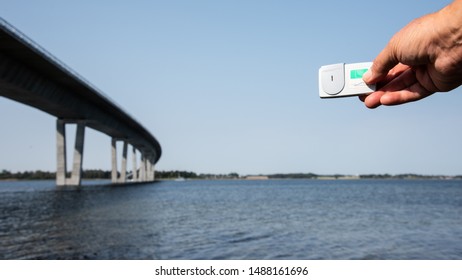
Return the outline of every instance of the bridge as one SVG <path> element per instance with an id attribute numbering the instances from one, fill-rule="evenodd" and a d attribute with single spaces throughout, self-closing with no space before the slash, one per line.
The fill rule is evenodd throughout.
<path id="1" fill-rule="evenodd" d="M 112 170 L 111 175 L 113 183 L 127 183 L 127 162 L 128 144 L 132 149 L 132 181 L 139 182 L 154 181 L 154 166 L 161 157 L 161 146 L 154 136 L 143 126 L 94 86 L 0 17 L 0 96 L 31 106 L 57 117 L 56 126 L 56 151 L 57 161 L 56 182 L 57 186 L 68 185 L 80 185 L 82 176 L 83 151 L 85 139 L 85 128 L 90 127 L 111 137 L 112 163 Z M 74 153 L 72 163 L 72 170 L 69 178 L 67 169 L 66 140 L 66 124 L 75 124 L 76 128 Z M 122 159 L 117 159 L 117 142 L 122 142 Z M 138 160 L 137 153 L 141 155 L 138 169 Z M 118 167 L 121 162 L 120 173 Z"/>

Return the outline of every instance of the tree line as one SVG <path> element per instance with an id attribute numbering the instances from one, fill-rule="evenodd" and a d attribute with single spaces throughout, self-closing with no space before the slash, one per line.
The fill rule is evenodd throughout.
<path id="1" fill-rule="evenodd" d="M 56 172 L 43 171 L 39 170 L 33 171 L 13 172 L 3 169 L 0 173 L 0 180 L 51 180 L 56 178 Z M 94 169 L 88 170 L 82 170 L 82 178 L 87 179 L 111 179 L 111 172 L 102 170 Z M 70 176 L 70 172 L 66 175 Z"/>
<path id="2" fill-rule="evenodd" d="M 462 175 L 455 176 L 433 175 L 422 175 L 410 173 L 394 175 L 388 174 L 370 174 L 353 176 L 349 175 L 333 174 L 335 175 L 322 175 L 311 173 L 279 173 L 275 174 L 266 175 L 258 174 L 260 176 L 266 176 L 270 179 L 321 179 L 325 178 L 334 179 L 350 178 L 365 179 L 462 179 Z M 202 173 L 198 174 L 194 172 L 186 171 L 175 170 L 171 171 L 156 171 L 155 174 L 156 179 L 175 179 L 179 178 L 190 179 L 242 179 L 246 177 L 234 172 L 226 174 L 210 174 Z M 3 169 L 0 173 L 0 180 L 51 180 L 56 178 L 56 172 L 43 171 L 39 170 L 33 171 L 13 172 Z M 111 179 L 111 171 L 96 169 L 82 170 L 82 179 Z M 69 172 L 67 176 L 71 176 Z"/>
<path id="3" fill-rule="evenodd" d="M 197 174 L 193 172 L 185 171 L 174 170 L 172 171 L 156 171 L 155 174 L 156 179 L 175 179 L 179 178 L 190 179 L 236 179 L 240 177 L 237 173 L 223 174 Z M 56 178 L 56 172 L 43 171 L 39 170 L 34 171 L 12 172 L 8 170 L 3 169 L 0 173 L 0 180 L 51 180 Z M 82 179 L 111 179 L 111 171 L 104 170 L 98 169 L 92 169 L 88 170 L 82 170 Z M 71 176 L 70 172 L 68 172 L 67 176 Z M 139 176 L 139 169 L 138 174 Z"/>

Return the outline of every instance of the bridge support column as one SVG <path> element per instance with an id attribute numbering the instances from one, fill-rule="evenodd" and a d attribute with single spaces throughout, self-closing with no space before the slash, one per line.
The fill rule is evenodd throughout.
<path id="1" fill-rule="evenodd" d="M 66 181 L 67 177 L 66 172 L 67 172 L 66 147 L 65 122 L 59 119 L 57 121 L 57 162 L 56 183 L 59 187 L 60 186 L 66 185 Z"/>
<path id="2" fill-rule="evenodd" d="M 156 180 L 155 179 L 155 163 L 153 163 L 152 166 L 152 173 L 151 171 L 152 177 L 152 181 Z"/>
<path id="3" fill-rule="evenodd" d="M 136 148 L 134 147 L 132 147 L 132 178 L 133 182 L 137 182 L 138 180 L 137 160 L 136 155 Z"/>
<path id="4" fill-rule="evenodd" d="M 146 180 L 148 181 L 152 181 L 152 175 L 151 177 L 152 167 L 151 160 L 149 159 L 147 159 L 146 175 Z"/>
<path id="5" fill-rule="evenodd" d="M 112 164 L 111 179 L 112 183 L 125 183 L 127 178 L 126 173 L 127 175 L 127 151 L 128 145 L 127 141 L 123 140 L 123 144 L 122 159 L 120 176 L 119 177 L 118 170 L 117 149 L 117 139 L 113 138 L 112 137 L 111 143 L 112 149 L 111 147 L 112 157 Z"/>
<path id="6" fill-rule="evenodd" d="M 140 176 L 139 181 L 144 182 L 146 181 L 146 159 L 144 154 L 141 154 L 140 172 Z"/>
<path id="7" fill-rule="evenodd" d="M 136 148 L 132 146 L 132 178 L 133 182 L 145 182 L 154 180 L 154 166 L 153 162 L 152 157 L 146 155 L 140 151 L 140 165 L 138 170 L 137 163 L 137 152 Z M 112 138 L 111 144 L 112 162 L 112 170 L 111 175 L 112 183 L 123 183 L 127 182 L 127 158 L 128 142 L 125 140 L 120 140 L 123 141 L 122 164 L 122 168 L 120 172 L 120 177 L 118 171 L 117 148 L 117 139 Z"/>
<path id="8" fill-rule="evenodd" d="M 155 177 L 154 170 L 154 165 L 151 158 L 147 162 L 147 180 L 150 181 L 154 181 Z"/>
<path id="9" fill-rule="evenodd" d="M 83 157 L 84 140 L 85 132 L 85 121 L 73 121 L 58 119 L 57 122 L 57 161 L 56 184 L 60 186 L 68 185 L 77 186 L 81 184 L 82 167 Z M 66 145 L 66 138 L 65 127 L 66 123 L 76 123 L 77 126 L 74 152 L 73 165 L 71 176 L 69 179 L 67 176 L 67 168 Z"/>
<path id="10" fill-rule="evenodd" d="M 123 141 L 122 161 L 121 172 L 120 182 L 121 182 L 125 183 L 127 180 L 127 175 L 126 177 L 127 171 L 127 151 L 128 145 L 127 141 Z"/>

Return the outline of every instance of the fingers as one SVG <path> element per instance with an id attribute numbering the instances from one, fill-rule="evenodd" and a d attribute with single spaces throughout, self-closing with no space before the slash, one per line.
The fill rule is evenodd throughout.
<path id="1" fill-rule="evenodd" d="M 382 91 L 377 91 L 373 93 L 364 97 L 363 101 L 367 108 L 368 107 L 369 109 L 373 109 L 378 107 L 383 104 L 380 102 L 381 97 L 386 93 Z"/>
<path id="2" fill-rule="evenodd" d="M 420 100 L 432 94 L 432 93 L 427 91 L 422 88 L 420 84 L 417 83 L 404 90 L 389 92 L 379 91 L 375 92 L 365 97 L 363 101 L 368 108 L 373 109 L 378 107 L 382 105 L 391 106 L 395 105 L 399 105 Z M 422 89 L 425 91 L 420 91 Z"/>
<path id="3" fill-rule="evenodd" d="M 359 96 L 359 99 L 363 102 L 365 102 L 365 105 L 369 108 L 375 108 L 381 105 L 380 99 L 385 93 L 385 91 L 383 91 L 383 87 L 385 86 L 394 79 L 410 68 L 409 66 L 400 63 L 397 65 L 388 72 L 387 76 L 377 83 L 377 87 L 381 91 L 377 91 L 372 94 Z M 367 98 L 367 103 L 366 101 Z"/>
<path id="4" fill-rule="evenodd" d="M 416 83 L 407 89 L 401 91 L 393 92 L 389 92 L 385 94 L 381 97 L 380 102 L 383 105 L 391 106 L 394 105 L 398 105 L 415 101 L 420 100 L 432 94 L 433 93 L 429 92 L 422 88 L 420 84 Z"/>
<path id="5" fill-rule="evenodd" d="M 386 85 L 379 90 L 367 96 L 361 98 L 368 108 L 376 108 L 381 105 L 397 105 L 415 101 L 422 99 L 432 94 L 434 92 L 429 91 L 422 86 L 417 79 L 414 71 L 409 68 L 403 72 L 400 71 L 406 68 L 401 66 L 397 66 L 396 72 L 391 71 L 390 77 L 394 76 L 394 78 Z M 399 76 L 395 73 L 400 72 Z"/>
<path id="6" fill-rule="evenodd" d="M 402 64 L 403 63 L 398 63 L 397 65 L 390 70 L 387 74 L 378 84 L 378 85 L 383 87 L 406 71 L 411 68 L 410 66 Z"/>
<path id="7" fill-rule="evenodd" d="M 363 79 L 367 84 L 374 84 L 378 82 L 383 80 L 389 73 L 389 71 L 399 63 L 395 50 L 394 44 L 392 39 L 390 42 L 375 59 L 369 71 L 364 74 Z"/>

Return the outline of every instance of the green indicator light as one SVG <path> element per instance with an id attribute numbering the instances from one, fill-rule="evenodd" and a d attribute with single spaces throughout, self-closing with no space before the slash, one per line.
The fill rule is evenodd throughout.
<path id="1" fill-rule="evenodd" d="M 356 70 L 351 70 L 350 73 L 350 79 L 359 79 L 363 77 L 364 73 L 366 73 L 368 69 L 354 69 Z"/>

